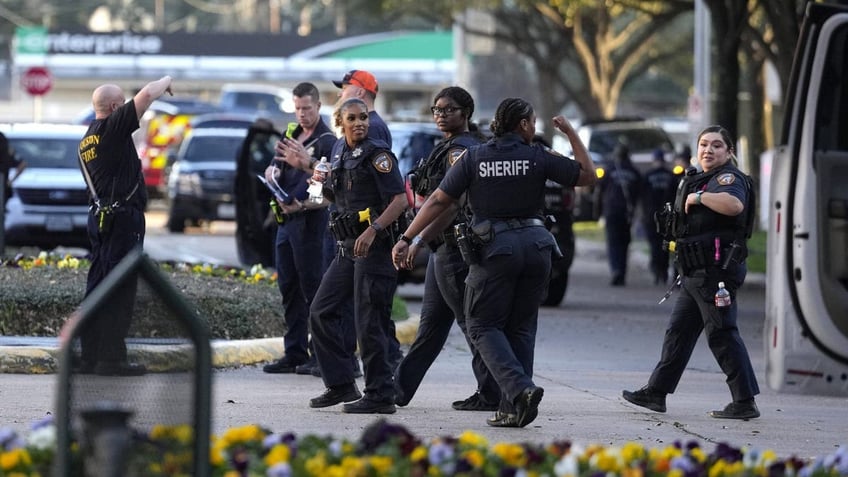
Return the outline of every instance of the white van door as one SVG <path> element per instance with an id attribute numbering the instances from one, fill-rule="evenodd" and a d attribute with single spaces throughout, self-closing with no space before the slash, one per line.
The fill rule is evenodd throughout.
<path id="1" fill-rule="evenodd" d="M 810 393 L 848 394 L 848 8 L 816 3 L 809 6 L 795 56 L 795 62 L 787 96 L 787 111 L 780 146 L 773 161 L 769 205 L 765 339 L 767 354 L 767 375 L 769 386 L 777 390 Z"/>

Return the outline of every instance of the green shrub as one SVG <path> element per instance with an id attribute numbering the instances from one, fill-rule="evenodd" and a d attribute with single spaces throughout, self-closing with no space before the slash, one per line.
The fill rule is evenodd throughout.
<path id="1" fill-rule="evenodd" d="M 282 336 L 285 332 L 281 297 L 274 278 L 268 271 L 255 272 L 260 278 L 237 269 L 165 264 L 160 264 L 160 270 L 173 286 L 208 325 L 213 339 L 249 339 Z M 83 300 L 88 264 L 83 260 L 77 268 L 66 266 L 58 269 L 56 257 L 37 262 L 34 266 L 35 259 L 5 262 L 0 268 L 0 287 L 3 297 L 0 307 L 0 331 L 3 335 L 32 336 L 57 336 L 62 326 Z M 131 334 L 149 337 L 180 336 L 174 320 L 167 319 L 171 313 L 158 298 L 145 285 L 140 285 L 135 306 Z M 396 297 L 393 307 L 393 319 L 404 319 L 408 316 L 404 301 Z"/>

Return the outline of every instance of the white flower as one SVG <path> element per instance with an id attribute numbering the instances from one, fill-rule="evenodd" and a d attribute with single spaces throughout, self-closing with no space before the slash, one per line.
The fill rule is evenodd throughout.
<path id="1" fill-rule="evenodd" d="M 34 448 L 40 450 L 45 450 L 54 449 L 56 445 L 56 430 L 55 426 L 46 426 L 33 430 L 27 437 L 26 442 L 28 447 Z"/>

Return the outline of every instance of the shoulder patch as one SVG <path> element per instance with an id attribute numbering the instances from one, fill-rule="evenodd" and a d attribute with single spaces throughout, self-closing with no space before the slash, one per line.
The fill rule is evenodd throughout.
<path id="1" fill-rule="evenodd" d="M 723 185 L 730 185 L 734 183 L 736 178 L 735 174 L 730 173 L 726 173 L 718 176 L 716 180 L 717 180 L 718 184 Z"/>
<path id="2" fill-rule="evenodd" d="M 382 173 L 388 173 L 392 171 L 393 165 L 392 161 L 388 154 L 384 152 L 379 154 L 373 159 L 372 163 L 376 170 Z"/>
<path id="3" fill-rule="evenodd" d="M 467 149 L 461 148 L 453 148 L 448 151 L 448 162 L 451 167 L 466 154 Z"/>

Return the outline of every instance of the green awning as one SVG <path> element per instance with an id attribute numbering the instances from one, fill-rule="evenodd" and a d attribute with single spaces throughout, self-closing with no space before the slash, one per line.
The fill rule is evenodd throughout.
<path id="1" fill-rule="evenodd" d="M 453 60 L 453 41 L 451 32 L 423 32 L 397 35 L 397 37 L 360 45 L 335 51 L 323 57 L 325 58 L 362 59 L 406 59 Z"/>

